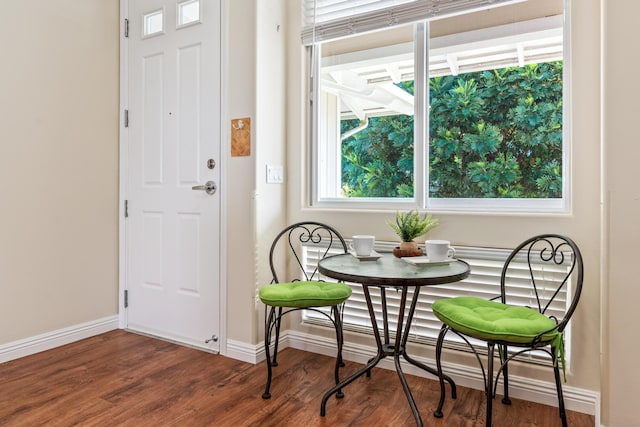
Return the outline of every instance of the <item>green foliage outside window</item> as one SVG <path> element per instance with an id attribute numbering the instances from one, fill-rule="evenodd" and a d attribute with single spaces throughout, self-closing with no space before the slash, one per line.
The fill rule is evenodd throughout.
<path id="1" fill-rule="evenodd" d="M 342 166 L 343 191 L 347 197 L 413 197 L 413 116 L 399 115 L 374 117 L 369 120 L 369 126 L 364 130 L 343 141 L 342 150 L 343 161 Z M 343 130 L 358 126 L 358 120 L 346 120 L 341 123 Z"/>
<path id="2" fill-rule="evenodd" d="M 562 198 L 562 62 L 552 62 L 451 76 L 430 78 L 429 155 L 429 185 L 430 197 L 479 198 Z M 372 117 L 367 128 L 344 140 L 342 144 L 342 164 L 343 194 L 348 197 L 413 197 L 413 117 L 405 115 Z M 343 120 L 340 127 L 343 133 L 359 124 L 358 120 Z M 413 82 L 405 82 L 400 86 L 413 93 Z"/>

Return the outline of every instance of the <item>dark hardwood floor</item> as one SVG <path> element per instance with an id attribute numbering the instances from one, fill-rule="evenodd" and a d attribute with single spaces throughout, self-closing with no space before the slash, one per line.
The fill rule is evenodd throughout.
<path id="1" fill-rule="evenodd" d="M 270 401 L 261 399 L 267 370 L 264 364 L 254 365 L 135 334 L 119 330 L 0 365 L 0 425 L 5 426 L 361 426 L 412 426 L 415 422 L 395 372 L 375 368 L 371 378 L 363 377 L 344 389 L 345 399 L 329 399 L 325 418 L 318 414 L 323 393 L 332 386 L 333 358 L 293 349 L 283 350 L 275 374 Z M 426 426 L 484 426 L 484 396 L 481 392 L 460 387 L 457 401 L 447 399 L 443 420 L 431 416 L 439 395 L 437 381 L 409 375 L 408 380 Z M 503 406 L 497 398 L 494 407 L 494 425 L 499 426 L 557 426 L 561 425 L 556 408 L 514 399 L 512 406 Z M 570 426 L 594 426 L 594 417 L 569 411 L 568 418 Z M 360 365 L 347 361 L 344 374 L 355 371 Z"/>

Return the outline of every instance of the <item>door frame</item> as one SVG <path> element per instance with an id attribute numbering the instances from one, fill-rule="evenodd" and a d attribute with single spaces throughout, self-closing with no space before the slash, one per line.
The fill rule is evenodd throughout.
<path id="1" fill-rule="evenodd" d="M 128 89 L 129 85 L 128 40 L 125 36 L 125 21 L 128 17 L 129 0 L 120 0 L 120 32 L 120 83 L 119 122 L 119 162 L 118 245 L 118 325 L 120 329 L 127 329 L 127 312 L 124 306 L 125 300 L 125 292 L 128 288 L 127 283 L 127 222 L 125 216 L 125 201 L 128 197 L 128 173 L 129 169 L 128 152 L 128 130 L 125 126 L 125 112 L 129 105 Z M 217 194 L 220 198 L 220 238 L 219 305 L 218 309 L 219 315 L 219 352 L 223 355 L 227 355 L 227 252 L 224 246 L 227 239 L 227 213 L 226 209 L 228 198 L 226 190 L 227 176 L 227 165 L 229 161 L 230 144 L 229 131 L 225 125 L 228 121 L 226 108 L 228 95 L 225 83 L 227 79 L 225 66 L 228 56 L 227 40 L 228 28 L 227 20 L 221 18 L 226 16 L 227 0 L 219 0 L 221 4 L 220 41 L 220 109 L 221 113 L 220 136 L 220 159 L 218 167 L 220 168 L 220 181 Z"/>

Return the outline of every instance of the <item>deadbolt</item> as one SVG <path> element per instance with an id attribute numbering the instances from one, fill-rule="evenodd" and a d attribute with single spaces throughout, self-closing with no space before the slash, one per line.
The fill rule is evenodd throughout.
<path id="1" fill-rule="evenodd" d="M 208 159 L 207 164 L 208 169 L 212 170 L 213 169 L 215 168 L 216 164 L 214 159 Z"/>

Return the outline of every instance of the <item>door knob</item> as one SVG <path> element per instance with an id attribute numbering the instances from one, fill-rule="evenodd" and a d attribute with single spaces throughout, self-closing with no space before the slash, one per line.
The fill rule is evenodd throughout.
<path id="1" fill-rule="evenodd" d="M 192 190 L 206 191 L 207 194 L 212 195 L 216 192 L 217 188 L 217 187 L 214 181 L 208 181 L 203 185 L 194 186 L 193 185 Z"/>

